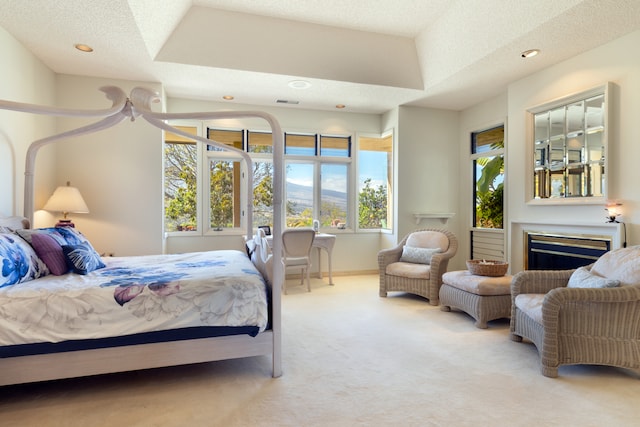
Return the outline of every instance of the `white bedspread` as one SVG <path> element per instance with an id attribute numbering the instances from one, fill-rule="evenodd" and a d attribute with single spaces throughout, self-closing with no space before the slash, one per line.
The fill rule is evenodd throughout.
<path id="1" fill-rule="evenodd" d="M 264 280 L 243 252 L 226 250 L 182 254 L 103 258 L 106 267 L 83 276 L 71 273 L 61 276 L 49 276 L 0 289 L 0 345 L 9 345 L 42 342 L 56 342 L 78 339 L 111 337 L 146 332 L 197 326 L 258 326 L 261 332 L 265 329 L 268 321 L 267 296 Z"/>

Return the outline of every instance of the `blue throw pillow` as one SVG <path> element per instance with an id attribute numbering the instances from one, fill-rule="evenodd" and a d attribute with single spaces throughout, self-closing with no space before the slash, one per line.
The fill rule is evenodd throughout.
<path id="1" fill-rule="evenodd" d="M 49 270 L 42 260 L 38 257 L 32 247 L 25 241 L 14 233 L 2 233 L 0 236 L 0 287 L 8 286 L 32 280 L 49 274 Z"/>
<path id="2" fill-rule="evenodd" d="M 90 244 L 86 243 L 81 243 L 74 245 L 63 245 L 62 248 L 68 264 L 69 266 L 75 273 L 84 275 L 92 271 L 105 267 L 105 266 L 100 257 Z"/>

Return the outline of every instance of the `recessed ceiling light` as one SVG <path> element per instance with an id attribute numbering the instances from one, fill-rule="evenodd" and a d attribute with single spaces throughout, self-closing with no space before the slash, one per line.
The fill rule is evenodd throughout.
<path id="1" fill-rule="evenodd" d="M 222 97 L 225 100 L 233 100 L 234 98 L 234 96 L 226 95 Z"/>
<path id="2" fill-rule="evenodd" d="M 522 52 L 521 55 L 522 58 L 530 58 L 535 56 L 539 54 L 541 50 L 537 49 L 531 49 Z"/>
<path id="3" fill-rule="evenodd" d="M 344 109 L 346 106 L 343 104 L 337 104 L 335 107 L 335 108 L 340 109 Z"/>
<path id="4" fill-rule="evenodd" d="M 311 83 L 307 81 L 303 80 L 293 80 L 288 83 L 288 86 L 295 89 L 306 89 L 310 87 L 311 87 Z"/>
<path id="5" fill-rule="evenodd" d="M 83 44 L 75 44 L 74 48 L 75 47 L 78 50 L 89 53 L 89 52 L 93 52 L 93 48 L 87 45 Z"/>

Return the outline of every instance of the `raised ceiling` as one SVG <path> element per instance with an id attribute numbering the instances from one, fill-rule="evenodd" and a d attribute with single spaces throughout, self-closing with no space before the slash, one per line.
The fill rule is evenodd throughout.
<path id="1" fill-rule="evenodd" d="M 45 0 L 0 0 L 0 25 L 56 73 L 133 80 L 162 82 L 168 96 L 220 101 L 224 95 L 233 95 L 235 104 L 276 105 L 277 100 L 299 101 L 288 108 L 333 109 L 337 103 L 348 106 L 341 111 L 381 113 L 402 104 L 460 110 L 503 92 L 509 83 L 640 28 L 640 0 L 543 0 L 529 1 L 495 0 L 331 0 L 316 1 L 282 0 L 168 0 L 67 0 L 60 2 Z M 542 54 L 524 61 L 519 53 L 530 48 L 541 48 Z M 288 87 L 291 80 L 307 80 L 312 86 L 305 90 Z M 92 54 L 81 53 L 72 47 L 79 42 L 94 47 Z"/>

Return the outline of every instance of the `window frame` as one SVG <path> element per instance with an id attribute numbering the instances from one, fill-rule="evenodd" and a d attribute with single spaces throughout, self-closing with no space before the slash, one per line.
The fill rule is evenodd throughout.
<path id="1" fill-rule="evenodd" d="M 357 139 L 357 145 L 354 150 L 354 159 L 356 166 L 355 178 L 352 193 L 354 200 L 355 211 L 354 213 L 356 226 L 355 228 L 358 232 L 365 233 L 381 233 L 390 234 L 394 232 L 395 228 L 395 220 L 397 213 L 396 204 L 397 160 L 397 148 L 394 128 L 383 131 L 381 134 L 367 133 L 359 133 Z M 359 222 L 359 215 L 360 207 L 359 198 L 360 192 L 359 188 L 360 172 L 362 165 L 360 156 L 361 152 L 361 139 L 366 138 L 385 140 L 390 137 L 391 141 L 391 158 L 388 164 L 387 178 L 390 182 L 387 186 L 387 228 L 361 228 Z"/>
<path id="2" fill-rule="evenodd" d="M 505 230 L 505 199 L 504 184 L 503 185 L 503 223 L 502 228 L 492 228 L 478 227 L 476 214 L 477 204 L 477 185 L 478 181 L 477 170 L 477 161 L 482 158 L 493 158 L 501 155 L 503 159 L 506 163 L 506 125 L 503 123 L 497 125 L 488 127 L 481 130 L 471 132 L 470 147 L 470 159 L 472 171 L 472 204 L 471 227 L 473 229 L 484 230 L 490 229 L 497 230 Z M 485 151 L 474 151 L 474 146 L 477 135 L 486 132 L 497 129 L 502 127 L 503 131 L 503 148 L 491 149 Z M 503 183 L 504 183 L 506 174 L 506 169 L 503 173 Z"/>
<path id="3" fill-rule="evenodd" d="M 163 226 L 163 234 L 166 236 L 201 236 L 203 233 L 203 224 L 202 215 L 200 207 L 202 204 L 202 194 L 203 178 L 201 170 L 203 161 L 202 150 L 202 143 L 194 139 L 196 147 L 196 229 L 187 231 L 166 231 L 166 207 L 164 193 L 165 186 L 166 158 L 165 148 L 167 131 L 163 131 L 162 158 L 162 189 L 163 193 L 162 202 Z M 196 137 L 202 135 L 203 122 L 192 120 L 172 120 L 171 125 L 175 127 L 193 127 L 197 129 Z"/>
<path id="4" fill-rule="evenodd" d="M 347 166 L 345 192 L 346 190 L 346 207 L 345 224 L 344 228 L 330 227 L 320 225 L 320 231 L 342 232 L 355 230 L 354 224 L 353 197 L 351 189 L 354 178 L 354 136 L 353 134 L 348 134 L 296 132 L 285 132 L 285 153 L 286 153 L 286 145 L 287 135 L 294 136 L 314 136 L 314 155 L 303 154 L 285 154 L 285 197 L 286 199 L 287 166 L 291 164 L 302 163 L 311 163 L 313 166 L 313 193 L 312 220 L 316 219 L 320 220 L 320 215 L 322 199 L 322 180 L 321 173 L 322 165 L 339 165 L 343 164 Z M 348 157 L 322 155 L 321 152 L 320 142 L 323 137 L 334 138 L 344 138 L 348 139 Z M 291 228 L 286 225 L 287 220 L 287 215 L 285 211 L 285 228 Z"/>
<path id="5" fill-rule="evenodd" d="M 310 132 L 291 130 L 284 130 L 285 141 L 287 134 L 314 136 L 314 155 L 286 154 L 284 160 L 285 169 L 289 163 L 308 162 L 313 165 L 313 219 L 320 219 L 322 196 L 322 165 L 346 165 L 346 182 L 344 188 L 346 195 L 346 211 L 344 228 L 322 226 L 320 231 L 333 233 L 378 232 L 392 232 L 394 226 L 395 206 L 395 174 L 396 169 L 395 142 L 394 133 L 392 129 L 379 134 L 367 133 L 358 134 L 354 133 Z M 246 233 L 246 208 L 248 200 L 247 188 L 244 181 L 250 172 L 239 154 L 229 151 L 208 151 L 205 143 L 196 140 L 197 151 L 196 204 L 196 229 L 192 231 L 177 231 L 165 232 L 165 237 L 174 236 L 205 236 L 237 235 Z M 358 222 L 359 200 L 358 183 L 360 166 L 359 161 L 359 140 L 361 136 L 384 139 L 390 136 L 392 144 L 390 172 L 390 187 L 387 192 L 390 220 L 387 228 L 360 229 Z M 217 230 L 211 226 L 210 215 L 210 174 L 203 171 L 209 171 L 209 164 L 211 160 L 232 161 L 240 161 L 240 219 L 239 226 Z M 242 150 L 250 156 L 253 162 L 274 162 L 272 153 L 258 153 L 249 151 L 249 135 L 253 133 L 271 134 L 271 130 L 251 127 L 216 126 L 205 121 L 189 120 L 173 120 L 169 123 L 173 126 L 189 126 L 197 129 L 197 136 L 206 139 L 211 131 L 242 131 Z M 346 156 L 336 156 L 322 155 L 320 143 L 322 138 L 347 138 Z M 163 192 L 164 188 L 165 161 L 163 144 Z M 163 229 L 166 222 L 164 199 L 163 197 Z M 283 220 L 286 228 L 286 211 Z M 337 150 L 345 150 L 339 146 Z M 287 178 L 285 173 L 285 188 Z"/>

